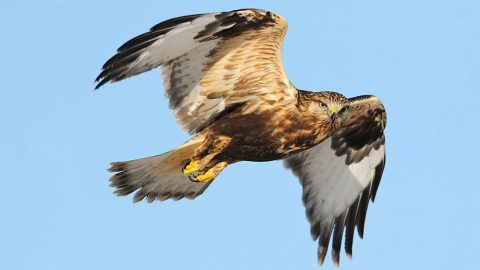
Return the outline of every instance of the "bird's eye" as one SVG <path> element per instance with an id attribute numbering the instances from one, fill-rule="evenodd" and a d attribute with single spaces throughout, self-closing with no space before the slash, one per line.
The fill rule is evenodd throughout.
<path id="1" fill-rule="evenodd" d="M 326 109 L 328 108 L 326 104 L 320 101 L 319 100 L 319 104 L 318 102 L 320 108 L 323 109 L 327 110 Z"/>
<path id="2" fill-rule="evenodd" d="M 344 107 L 340 109 L 338 113 L 341 114 L 347 113 L 346 112 L 348 108 L 347 107 L 349 106 L 344 106 Z"/>

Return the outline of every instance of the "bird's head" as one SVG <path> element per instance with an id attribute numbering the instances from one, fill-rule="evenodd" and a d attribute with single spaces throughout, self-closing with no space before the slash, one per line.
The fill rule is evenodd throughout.
<path id="1" fill-rule="evenodd" d="M 312 93 L 309 99 L 308 110 L 315 115 L 322 124 L 326 124 L 334 129 L 341 127 L 349 110 L 349 101 L 346 97 L 341 94 L 334 92 L 326 91 L 324 92 Z"/>

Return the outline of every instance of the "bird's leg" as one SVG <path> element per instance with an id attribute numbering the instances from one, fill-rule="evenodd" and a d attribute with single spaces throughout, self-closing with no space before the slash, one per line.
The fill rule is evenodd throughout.
<path id="1" fill-rule="evenodd" d="M 211 154 L 207 155 L 202 158 L 193 157 L 191 161 L 184 167 L 183 172 L 185 174 L 192 174 L 197 173 L 202 171 L 206 166 L 216 155 L 216 152 L 215 154 Z"/>
<path id="2" fill-rule="evenodd" d="M 217 163 L 217 164 L 210 168 L 204 173 L 197 176 L 190 180 L 200 182 L 207 182 L 212 180 L 227 166 L 228 166 L 229 163 L 225 161 L 224 161 Z"/>
<path id="3" fill-rule="evenodd" d="M 222 136 L 218 136 L 211 138 L 207 137 L 204 143 L 196 150 L 196 154 L 192 157 L 190 162 L 183 168 L 183 173 L 189 175 L 190 179 L 197 181 L 198 176 L 202 176 L 201 179 L 208 179 L 203 181 L 208 181 L 214 178 L 228 163 L 224 165 L 217 165 L 221 163 L 220 162 L 209 168 L 204 172 L 207 167 L 216 156 L 222 153 L 222 151 L 226 149 L 231 139 L 230 137 Z M 209 178 L 208 175 L 214 176 Z"/>

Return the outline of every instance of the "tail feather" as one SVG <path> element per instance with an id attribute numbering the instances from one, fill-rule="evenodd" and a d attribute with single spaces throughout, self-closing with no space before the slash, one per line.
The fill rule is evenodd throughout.
<path id="1" fill-rule="evenodd" d="M 137 202 L 146 198 L 148 203 L 158 200 L 162 201 L 168 199 L 178 200 L 184 198 L 193 199 L 203 193 L 211 182 L 192 182 L 188 177 L 182 173 L 183 166 L 190 160 L 193 155 L 195 150 L 203 141 L 203 137 L 196 137 L 178 148 L 169 152 L 160 155 L 144 158 L 123 162 L 112 162 L 109 171 L 117 173 L 110 178 L 110 186 L 116 188 L 114 193 L 120 196 L 125 196 L 135 191 L 136 192 L 132 201 Z"/>

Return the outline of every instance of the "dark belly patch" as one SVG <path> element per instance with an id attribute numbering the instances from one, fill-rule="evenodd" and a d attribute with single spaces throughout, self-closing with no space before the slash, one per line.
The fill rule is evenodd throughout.
<path id="1" fill-rule="evenodd" d="M 285 154 L 281 153 L 278 153 L 276 148 L 268 145 L 259 146 L 239 145 L 232 145 L 226 149 L 223 153 L 225 156 L 236 160 L 251 161 L 261 162 L 264 161 L 269 161 L 281 159 L 285 157 Z"/>

